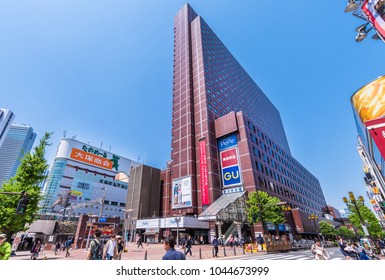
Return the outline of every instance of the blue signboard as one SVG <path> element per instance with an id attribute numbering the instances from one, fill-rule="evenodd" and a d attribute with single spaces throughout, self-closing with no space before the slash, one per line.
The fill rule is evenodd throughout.
<path id="1" fill-rule="evenodd" d="M 273 223 L 267 222 L 266 225 L 268 230 L 275 230 L 275 225 Z"/>
<path id="2" fill-rule="evenodd" d="M 223 168 L 222 171 L 222 175 L 223 179 L 224 187 L 233 186 L 231 185 L 241 184 L 241 177 L 240 170 L 238 165 L 237 165 L 226 168 Z"/>
<path id="3" fill-rule="evenodd" d="M 104 217 L 99 217 L 98 222 L 105 222 L 108 220 Z"/>
<path id="4" fill-rule="evenodd" d="M 278 224 L 278 230 L 281 231 L 285 231 L 285 225 L 283 224 Z"/>
<path id="5" fill-rule="evenodd" d="M 221 151 L 223 150 L 237 145 L 237 139 L 236 134 L 233 134 L 225 138 L 221 139 L 218 140 L 218 147 L 219 151 Z"/>

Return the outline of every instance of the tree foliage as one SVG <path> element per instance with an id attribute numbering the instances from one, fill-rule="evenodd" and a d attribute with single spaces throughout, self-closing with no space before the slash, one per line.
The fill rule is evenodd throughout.
<path id="1" fill-rule="evenodd" d="M 3 184 L 1 192 L 21 192 L 23 191 L 28 194 L 28 205 L 24 214 L 16 214 L 16 210 L 18 203 L 22 196 L 18 195 L 0 194 L 0 232 L 5 233 L 9 239 L 14 234 L 20 231 L 26 231 L 28 227 L 36 218 L 36 214 L 38 210 L 38 204 L 41 199 L 40 187 L 39 187 L 46 177 L 46 173 L 48 166 L 45 157 L 45 148 L 50 145 L 48 141 L 53 133 L 45 133 L 38 145 L 34 148 L 33 153 L 26 154 L 21 160 L 21 162 L 15 176 Z"/>
<path id="2" fill-rule="evenodd" d="M 337 227 L 336 234 L 341 236 L 345 239 L 351 239 L 355 236 L 355 232 L 351 229 L 350 229 L 345 226 L 340 226 L 338 229 Z"/>
<path id="3" fill-rule="evenodd" d="M 249 193 L 247 201 L 246 200 L 247 205 L 246 212 L 249 224 L 254 224 L 260 222 L 262 223 L 265 234 L 266 232 L 266 227 L 265 223 L 270 222 L 276 225 L 285 221 L 284 215 L 281 206 L 277 205 L 277 203 L 281 202 L 279 198 L 270 195 L 266 192 L 262 191 L 257 191 Z"/>
<path id="4" fill-rule="evenodd" d="M 330 238 L 335 236 L 336 235 L 336 231 L 332 223 L 325 221 L 320 221 L 319 223 L 319 227 L 320 233 L 327 238 Z"/>
<path id="5" fill-rule="evenodd" d="M 369 233 L 372 237 L 377 237 L 377 238 L 383 235 L 383 231 L 382 228 L 374 214 L 371 210 L 362 203 L 360 201 L 356 201 L 356 207 L 353 203 L 349 202 L 348 205 L 349 211 L 352 213 L 349 215 L 349 219 L 353 225 L 354 226 L 359 229 L 360 233 L 364 234 L 363 233 L 363 228 L 362 230 L 360 215 L 363 220 L 363 222 L 367 224 L 367 228 Z"/>

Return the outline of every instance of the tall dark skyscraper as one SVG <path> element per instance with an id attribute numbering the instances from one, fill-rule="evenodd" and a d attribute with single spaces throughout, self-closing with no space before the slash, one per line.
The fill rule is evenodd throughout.
<path id="1" fill-rule="evenodd" d="M 162 173 L 163 200 L 161 212 L 166 216 L 175 214 L 196 215 L 202 220 L 209 221 L 211 235 L 218 230 L 214 222 L 221 221 L 225 223 L 237 221 L 241 224 L 246 222 L 244 215 L 244 204 L 241 200 L 250 192 L 260 189 L 287 202 L 297 212 L 294 219 L 298 227 L 303 231 L 304 225 L 302 221 L 307 213 L 321 214 L 321 208 L 327 205 L 318 179 L 292 157 L 279 112 L 208 25 L 187 3 L 177 14 L 174 19 L 174 59 L 173 82 L 172 135 L 172 159 L 167 170 Z M 219 232 L 227 230 L 223 227 Z"/>

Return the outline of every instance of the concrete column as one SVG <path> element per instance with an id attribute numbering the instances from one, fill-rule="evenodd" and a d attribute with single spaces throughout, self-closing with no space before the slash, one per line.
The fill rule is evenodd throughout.
<path id="1" fill-rule="evenodd" d="M 239 239 L 242 237 L 242 233 L 241 231 L 243 222 L 242 224 L 242 222 L 234 221 L 234 224 L 236 224 L 238 237 Z"/>
<path id="2" fill-rule="evenodd" d="M 216 222 L 216 223 L 218 230 L 218 234 L 217 238 L 220 238 L 222 235 L 222 231 L 221 227 L 223 224 L 223 222 Z"/>

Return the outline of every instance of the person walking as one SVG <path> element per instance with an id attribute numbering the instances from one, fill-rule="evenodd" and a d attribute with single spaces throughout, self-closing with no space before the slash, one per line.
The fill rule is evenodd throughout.
<path id="1" fill-rule="evenodd" d="M 72 247 L 72 238 L 71 238 L 67 240 L 65 244 L 65 247 L 66 253 L 65 257 L 69 257 L 70 255 L 70 251 Z"/>
<path id="2" fill-rule="evenodd" d="M 192 256 L 192 252 L 191 250 L 193 241 L 192 240 L 191 236 L 189 235 L 187 240 L 186 243 L 185 248 L 187 249 L 185 253 L 186 256 L 189 252 L 191 257 Z"/>
<path id="3" fill-rule="evenodd" d="M 142 242 L 143 244 L 143 239 L 142 235 L 139 235 L 139 237 L 137 243 L 137 247 L 138 249 L 140 245 L 143 249 L 143 245 Z"/>
<path id="4" fill-rule="evenodd" d="M 11 244 L 6 241 L 6 234 L 0 234 L 0 260 L 8 260 L 10 257 L 12 252 L 12 248 Z"/>
<path id="5" fill-rule="evenodd" d="M 214 251 L 214 257 L 218 257 L 219 242 L 216 236 L 215 235 L 212 242 Z"/>
<path id="6" fill-rule="evenodd" d="M 311 252 L 313 253 L 315 261 L 316 260 L 328 260 L 330 257 L 328 253 L 324 247 L 321 244 L 320 240 L 317 238 L 315 238 L 314 241 L 314 243 L 311 248 Z"/>
<path id="7" fill-rule="evenodd" d="M 349 260 L 351 259 L 348 252 L 345 250 L 346 246 L 346 244 L 342 238 L 343 237 L 339 236 L 337 238 L 337 242 L 340 249 L 340 251 L 343 255 L 345 258 L 345 260 Z"/>
<path id="8" fill-rule="evenodd" d="M 117 253 L 118 251 L 117 259 L 120 260 L 121 260 L 123 249 L 124 251 L 124 243 L 121 236 L 117 236 Z"/>
<path id="9" fill-rule="evenodd" d="M 61 245 L 59 241 L 57 242 L 56 243 L 54 248 L 54 252 L 56 256 L 59 252 L 60 254 L 60 249 Z"/>
<path id="10" fill-rule="evenodd" d="M 166 252 L 164 256 L 163 255 L 162 260 L 184 260 L 186 259 L 185 255 L 181 252 L 175 250 L 175 239 L 171 236 L 164 239 L 164 248 Z"/>
<path id="11" fill-rule="evenodd" d="M 117 257 L 118 252 L 118 248 L 116 240 L 115 241 L 116 235 L 114 234 L 112 234 L 111 237 L 110 241 L 109 239 L 105 246 L 105 250 L 104 255 L 107 260 L 109 260 L 116 259 Z"/>
<path id="12" fill-rule="evenodd" d="M 93 234 L 94 238 L 91 242 L 88 250 L 87 257 L 88 260 L 102 260 L 103 258 L 103 245 L 100 239 L 101 233 L 102 232 L 98 229 L 96 229 Z"/>
<path id="13" fill-rule="evenodd" d="M 31 258 L 32 260 L 36 260 L 38 258 L 40 250 L 41 250 L 41 243 L 39 239 L 37 239 L 32 247 L 30 252 L 31 254 Z"/>

